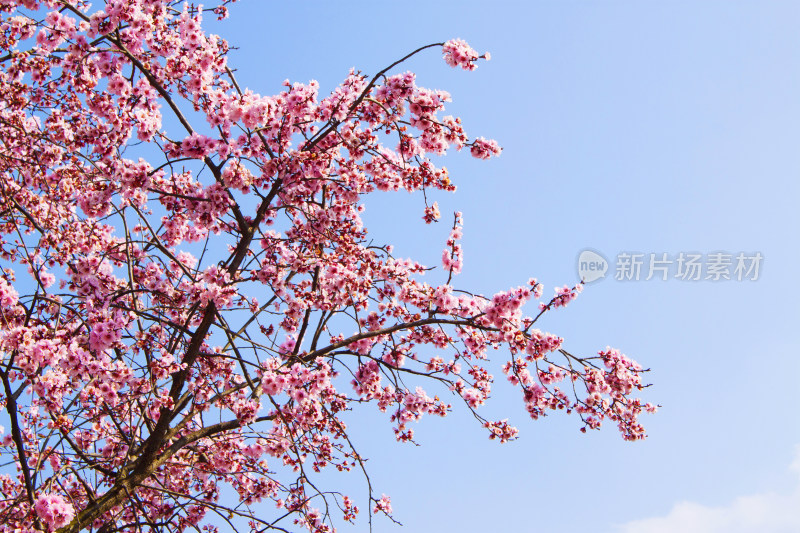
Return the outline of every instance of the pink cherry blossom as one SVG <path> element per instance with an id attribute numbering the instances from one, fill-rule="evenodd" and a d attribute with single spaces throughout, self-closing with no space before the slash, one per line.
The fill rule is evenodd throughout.
<path id="1" fill-rule="evenodd" d="M 75 515 L 75 511 L 72 505 L 68 503 L 58 494 L 46 494 L 38 497 L 35 503 L 35 512 L 39 519 L 42 520 L 49 530 L 53 531 L 69 523 Z"/>
<path id="2" fill-rule="evenodd" d="M 487 53 L 481 56 L 463 40 L 459 39 L 452 39 L 443 44 L 442 50 L 444 58 L 448 65 L 454 67 L 458 66 L 466 70 L 475 70 L 477 67 L 476 62 L 479 57 L 484 57 L 488 60 L 491 56 Z"/>
<path id="3" fill-rule="evenodd" d="M 535 281 L 482 296 L 454 281 L 466 267 L 461 212 L 444 231 L 441 264 L 427 265 L 400 255 L 365 225 L 363 213 L 383 191 L 415 192 L 428 231 L 441 219 L 439 201 L 457 188 L 440 157 L 465 148 L 479 160 L 501 155 L 497 141 L 468 135 L 460 119 L 445 113 L 454 96 L 444 90 L 424 88 L 402 60 L 372 76 L 352 68 L 328 94 L 314 80 L 285 82 L 271 95 L 242 87 L 228 63 L 230 44 L 204 29 L 204 16 L 226 17 L 229 0 L 207 7 L 165 0 L 110 0 L 98 3 L 46 0 L 0 0 L 0 135 L 3 140 L 0 233 L 0 392 L 7 431 L 0 436 L 0 449 L 9 459 L 0 470 L 0 529 L 9 531 L 162 530 L 166 532 L 215 531 L 222 515 L 261 531 L 288 520 L 311 532 L 334 532 L 337 522 L 357 520 L 359 495 L 345 495 L 324 485 L 324 470 L 367 472 L 343 413 L 375 408 L 399 442 L 417 442 L 416 422 L 461 408 L 474 415 L 488 438 L 507 443 L 519 434 L 509 420 L 487 420 L 480 414 L 497 386 L 517 387 L 522 404 L 532 420 L 560 410 L 577 416 L 583 432 L 612 421 L 628 441 L 646 437 L 638 417 L 658 407 L 635 396 L 646 387 L 643 367 L 612 347 L 590 356 L 569 353 L 564 338 L 540 329 L 549 314 L 574 301 L 583 285 L 560 287 L 549 301 L 541 301 L 542 283 Z M 403 61 L 439 47 L 447 64 L 474 71 L 481 56 L 464 41 L 455 39 L 418 49 Z M 370 485 L 359 503 L 368 515 L 393 513 L 391 500 Z M 499 356 L 500 384 L 489 370 Z"/>

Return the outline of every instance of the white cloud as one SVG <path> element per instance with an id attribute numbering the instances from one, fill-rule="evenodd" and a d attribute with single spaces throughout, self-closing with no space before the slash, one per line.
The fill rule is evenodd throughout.
<path id="1" fill-rule="evenodd" d="M 676 504 L 666 516 L 650 518 L 628 522 L 620 527 L 620 533 L 795 533 L 800 532 L 800 477 L 793 492 L 786 494 L 771 492 L 740 497 L 725 506 L 711 507 L 692 502 L 681 502 Z M 790 468 L 800 476 L 800 446 L 796 450 L 796 456 Z"/>

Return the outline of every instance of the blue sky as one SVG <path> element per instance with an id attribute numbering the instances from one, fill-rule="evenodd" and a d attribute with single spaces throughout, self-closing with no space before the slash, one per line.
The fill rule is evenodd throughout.
<path id="1" fill-rule="evenodd" d="M 447 110 L 462 118 L 469 135 L 496 138 L 505 150 L 499 159 L 483 162 L 455 152 L 445 160 L 459 192 L 435 197 L 444 213 L 463 210 L 465 263 L 458 285 L 487 295 L 538 278 L 548 289 L 577 281 L 576 258 L 587 247 L 601 252 L 613 263 L 619 252 L 666 253 L 761 252 L 763 259 L 758 281 L 615 281 L 612 276 L 589 285 L 578 300 L 542 323 L 543 328 L 564 337 L 569 351 L 590 354 L 611 344 L 652 369 L 646 398 L 663 406 L 658 414 L 644 418 L 650 439 L 637 443 L 622 442 L 613 426 L 582 436 L 577 417 L 554 416 L 535 422 L 526 417 L 517 391 L 498 381 L 484 417 L 510 417 L 522 431 L 520 439 L 504 446 L 487 440 L 480 426 L 459 410 L 446 419 L 423 421 L 416 430 L 419 447 L 396 443 L 384 415 L 363 411 L 350 420 L 378 491 L 390 494 L 402 529 L 378 518 L 375 531 L 453 531 L 518 530 L 625 532 L 694 531 L 795 531 L 799 529 L 800 481 L 792 467 L 800 437 L 798 406 L 800 291 L 797 286 L 800 179 L 800 45 L 796 39 L 800 5 L 795 2 L 718 1 L 494 2 L 280 2 L 244 0 L 231 8 L 231 20 L 212 28 L 240 48 L 230 57 L 241 83 L 264 95 L 279 92 L 283 81 L 319 80 L 323 93 L 333 89 L 352 67 L 372 74 L 418 46 L 459 36 L 493 57 L 471 73 L 447 67 L 436 50 L 415 58 L 401 69 L 417 72 L 419 85 L 450 91 L 454 101 Z M 436 266 L 448 231 L 446 223 L 431 228 L 421 223 L 422 198 L 400 193 L 369 198 L 365 218 L 375 240 L 395 244 L 397 252 Z M 358 497 L 359 482 L 331 476 Z"/>

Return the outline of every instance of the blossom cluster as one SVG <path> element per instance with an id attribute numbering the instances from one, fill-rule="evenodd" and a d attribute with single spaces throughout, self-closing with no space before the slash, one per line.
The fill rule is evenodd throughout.
<path id="1" fill-rule="evenodd" d="M 206 7 L 170 0 L 109 0 L 95 4 L 72 0 L 4 0 L 0 2 L 0 176 L 0 373 L 2 405 L 12 429 L 0 439 L 0 451 L 12 459 L 0 468 L 0 529 L 14 531 L 140 530 L 157 527 L 169 532 L 214 531 L 217 513 L 254 530 L 290 528 L 290 521 L 312 532 L 333 531 L 335 519 L 354 520 L 359 511 L 353 497 L 318 487 L 319 472 L 362 470 L 365 461 L 352 444 L 343 412 L 372 405 L 385 416 L 397 441 L 415 442 L 415 422 L 462 407 L 475 414 L 489 437 L 505 443 L 518 435 L 508 420 L 486 420 L 479 414 L 496 384 L 486 359 L 502 346 L 511 359 L 501 368 L 533 419 L 559 409 L 579 414 L 585 430 L 612 419 L 627 439 L 645 436 L 637 417 L 656 408 L 632 396 L 643 388 L 642 367 L 612 348 L 586 359 L 566 352 L 563 338 L 537 329 L 542 316 L 573 301 L 582 287 L 562 288 L 531 317 L 525 306 L 543 294 L 538 281 L 485 296 L 458 287 L 452 279 L 465 269 L 461 214 L 456 212 L 437 270 L 401 256 L 370 233 L 361 216 L 373 193 L 404 190 L 424 197 L 422 219 L 429 224 L 442 218 L 435 196 L 456 188 L 439 157 L 460 150 L 482 161 L 502 154 L 497 141 L 468 135 L 460 119 L 445 113 L 451 94 L 420 86 L 414 73 L 387 69 L 372 77 L 352 69 L 329 95 L 321 94 L 319 82 L 284 82 L 276 94 L 262 95 L 241 86 L 228 62 L 229 43 L 203 29 L 203 16 L 226 17 L 228 0 Z M 482 56 L 460 39 L 437 44 L 447 65 L 473 71 Z M 376 495 L 369 483 L 365 514 L 392 513 L 390 497 Z M 240 500 L 231 505 L 223 495 L 228 491 Z"/>
<path id="2" fill-rule="evenodd" d="M 37 498 L 34 507 L 38 518 L 43 521 L 49 530 L 53 531 L 69 523 L 74 516 L 75 511 L 72 505 L 68 503 L 58 494 L 43 494 Z"/>
<path id="3" fill-rule="evenodd" d="M 467 70 L 473 70 L 477 68 L 476 62 L 478 58 L 483 57 L 489 61 L 490 55 L 487 53 L 481 56 L 462 39 L 452 39 L 443 44 L 442 50 L 444 58 L 448 65 L 455 67 L 457 66 Z"/>

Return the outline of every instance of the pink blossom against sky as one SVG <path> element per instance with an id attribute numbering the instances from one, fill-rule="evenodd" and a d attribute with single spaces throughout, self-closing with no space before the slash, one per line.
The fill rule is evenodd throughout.
<path id="1" fill-rule="evenodd" d="M 422 447 L 398 444 L 383 417 L 367 414 L 351 421 L 351 430 L 366 441 L 361 451 L 371 459 L 372 482 L 390 495 L 395 515 L 409 531 L 529 530 L 531 524 L 548 531 L 647 531 L 623 524 L 669 514 L 680 501 L 716 509 L 746 495 L 792 493 L 795 481 L 787 471 L 800 430 L 795 409 L 800 345 L 795 331 L 800 315 L 800 290 L 794 281 L 800 260 L 796 236 L 800 223 L 800 158 L 800 52 L 795 35 L 800 6 L 793 2 L 673 2 L 664 5 L 628 0 L 610 3 L 568 2 L 405 2 L 401 10 L 391 3 L 300 3 L 240 2 L 217 31 L 241 48 L 230 57 L 242 83 L 265 95 L 279 91 L 281 82 L 318 80 L 323 94 L 344 79 L 351 67 L 372 73 L 419 46 L 461 37 L 480 54 L 488 50 L 493 58 L 472 72 L 443 68 L 439 52 L 418 56 L 408 66 L 422 86 L 447 89 L 453 100 L 447 111 L 468 118 L 469 131 L 498 141 L 503 155 L 486 163 L 457 153 L 445 163 L 459 192 L 435 196 L 442 222 L 426 227 L 418 198 L 401 193 L 378 195 L 363 214 L 370 231 L 397 245 L 395 255 L 439 266 L 453 211 L 463 211 L 463 282 L 488 294 L 514 287 L 533 276 L 545 285 L 545 294 L 576 281 L 576 257 L 589 247 L 611 258 L 620 252 L 665 253 L 762 252 L 765 262 L 758 282 L 604 281 L 589 285 L 573 304 L 549 316 L 546 327 L 569 340 L 572 351 L 593 353 L 609 344 L 652 368 L 647 398 L 664 406 L 647 420 L 648 441 L 625 444 L 611 431 L 580 434 L 570 418 L 556 417 L 531 423 L 512 388 L 495 384 L 487 413 L 511 415 L 521 437 L 501 446 L 464 414 L 419 423 L 415 434 Z M 376 517 L 376 531 L 393 531 L 395 526 Z"/>
<path id="2" fill-rule="evenodd" d="M 105 218 L 115 207 L 110 197 L 144 209 L 151 187 L 162 201 L 154 210 L 164 244 L 182 247 L 167 259 L 128 269 L 131 291 L 124 290 L 113 235 L 129 228 L 96 225 L 90 232 L 109 253 L 74 253 L 68 269 L 33 252 L 32 268 L 0 276 L 0 307 L 8 324 L 28 321 L 17 304 L 39 288 L 76 290 L 91 331 L 68 346 L 60 334 L 34 342 L 23 328 L 4 336 L 6 352 L 15 351 L 15 372 L 35 380 L 31 392 L 51 416 L 71 393 L 82 407 L 120 413 L 135 394 L 147 395 L 147 417 L 161 426 L 172 423 L 165 410 L 186 408 L 181 391 L 186 384 L 204 409 L 220 376 L 236 391 L 218 398 L 217 408 L 235 416 L 214 431 L 251 423 L 263 409 L 257 388 L 249 396 L 218 348 L 203 348 L 200 341 L 217 311 L 231 311 L 232 323 L 252 317 L 268 297 L 256 282 L 268 283 L 284 308 L 279 327 L 260 328 L 273 347 L 252 369 L 268 395 L 285 395 L 298 428 L 320 422 L 319 398 L 343 389 L 391 413 L 358 409 L 340 411 L 351 441 L 368 462 L 370 489 L 360 473 L 297 474 L 299 487 L 280 495 L 279 509 L 296 506 L 306 480 L 349 495 L 340 502 L 346 520 L 360 507 L 378 532 L 400 530 L 384 515 L 390 511 L 411 531 L 600 531 L 649 532 L 695 529 L 780 532 L 796 529 L 797 461 L 798 289 L 796 285 L 800 119 L 800 56 L 795 27 L 800 5 L 726 2 L 672 3 L 667 7 L 637 3 L 406 3 L 402 4 L 243 1 L 232 7 L 230 22 L 204 22 L 238 48 L 228 59 L 245 91 L 241 98 L 213 91 L 209 81 L 222 67 L 227 44 L 205 33 L 186 11 L 174 27 L 187 47 L 165 68 L 187 78 L 185 89 L 215 110 L 206 118 L 186 108 L 186 116 L 209 125 L 162 147 L 170 159 L 224 158 L 249 151 L 247 135 L 225 143 L 209 130 L 228 132 L 233 120 L 274 140 L 268 145 L 283 151 L 318 119 L 333 121 L 312 147 L 350 154 L 326 190 L 321 181 L 331 167 L 314 152 L 295 152 L 291 159 L 304 170 L 282 174 L 269 198 L 308 207 L 286 218 L 261 210 L 269 227 L 251 242 L 260 252 L 242 309 L 234 312 L 239 268 L 251 241 L 244 238 L 227 267 L 213 258 L 235 242 L 219 219 L 239 196 L 246 213 L 260 201 L 246 194 L 277 170 L 257 149 L 223 170 L 207 161 L 206 187 L 190 171 L 148 167 L 152 139 L 161 121 L 151 78 L 124 77 L 106 53 L 96 63 L 109 77 L 97 87 L 121 98 L 86 99 L 97 113 L 112 115 L 132 104 L 136 130 L 111 129 L 91 145 L 108 167 L 84 168 L 52 190 L 36 156 L 27 175 L 6 157 L 9 183 L 19 176 L 44 185 L 48 192 L 23 198 L 55 223 L 59 212 Z M 183 359 L 172 341 L 142 355 L 151 380 L 139 380 L 127 364 L 130 315 L 109 303 L 108 287 L 131 294 L 140 290 L 204 308 L 202 321 Z M 168 470 L 171 484 L 206 464 L 233 483 L 222 488 L 224 504 L 255 503 L 278 485 L 257 483 L 236 466 L 238 459 L 260 472 L 298 467 L 283 429 L 268 439 L 221 440 Z M 337 331 L 322 355 L 344 348 L 361 362 L 341 375 L 336 362 L 280 364 L 303 349 L 309 301 L 288 284 L 295 273 L 311 274 L 323 311 L 369 291 L 357 277 L 379 270 L 388 301 L 354 303 L 352 323 L 339 314 L 328 324 Z M 28 414 L 41 433 L 22 431 L 26 440 L 72 430 L 71 448 L 95 448 L 97 461 L 118 465 L 133 447 L 127 423 L 66 429 L 73 415 L 42 418 Z M 79 496 L 52 480 L 32 486 L 23 461 L 28 502 L 7 511 L 50 531 L 86 514 Z M 568 370 L 542 357 L 562 348 L 579 355 L 598 355 L 597 365 L 580 377 L 589 397 L 578 403 L 548 386 L 565 381 Z M 421 372 L 468 377 L 437 390 L 410 383 L 394 395 L 381 368 L 415 360 Z M 718 263 L 697 281 L 652 279 L 654 261 L 695 255 Z M 43 18 L 52 29 L 35 34 L 41 51 L 54 50 L 77 31 L 73 20 L 56 11 Z M 453 338 L 418 317 L 459 312 L 475 316 L 471 325 L 492 331 L 486 338 L 461 328 Z M 763 258 L 756 280 L 719 279 L 719 260 L 739 256 Z M 311 235 L 328 235 L 339 246 L 357 243 L 367 270 L 355 270 L 349 255 L 331 256 Z M 578 256 L 612 261 L 604 280 L 579 285 Z M 415 49 L 422 51 L 382 79 L 372 98 L 357 97 L 370 75 Z M 21 438 L 12 400 L 0 416 L 0 437 L 5 450 Z M 57 111 L 45 122 L 54 142 L 83 147 Z M 650 258 L 651 272 L 626 282 L 613 261 Z M 417 324 L 399 349 L 386 326 L 392 313 Z M 357 102 L 370 132 L 349 130 L 341 102 Z M 71 469 L 58 453 L 43 452 L 34 467 L 44 474 Z M 27 155 L 30 145 L 4 120 L 4 143 Z M 314 468 L 329 460 L 329 440 L 313 436 Z M 359 244 L 366 238 L 387 246 L 385 263 Z M 133 159 L 112 158 L 129 133 L 142 142 L 123 151 Z M 64 224 L 62 244 L 69 245 L 85 224 Z M 486 417 L 472 417 L 464 407 L 441 419 L 456 398 Z M 584 418 L 547 416 L 565 403 Z M 90 90 L 78 83 L 47 86 L 50 92 Z M 178 302 L 164 311 L 172 324 L 183 321 Z M 520 325 L 526 303 L 542 320 Z M 51 74 L 33 64 L 29 78 L 38 83 Z M 305 515 L 308 526 L 326 521 L 321 511 Z M 247 219 L 237 212 L 236 227 L 252 236 Z M 343 145 L 321 142 L 336 127 Z M 170 135 L 182 130 L 175 118 L 164 117 Z M 77 191 L 76 206 L 60 200 L 65 190 Z M 257 462 L 264 453 L 283 458 L 283 464 Z M 201 254 L 207 233 L 223 234 Z M 34 64 L 36 53 L 5 58 Z M 294 238 L 317 242 L 298 253 Z M 369 174 L 375 193 L 359 197 Z M 198 267 L 191 277 L 173 256 Z M 607 431 L 580 433 L 599 424 L 605 414 Z M 378 341 L 387 343 L 379 358 L 369 359 Z M 108 2 L 111 19 L 127 3 Z M 293 270 L 284 280 L 274 257 Z M 190 506 L 185 513 L 195 523 L 203 513 Z M 420 135 L 393 137 L 407 125 Z M 166 339 L 163 328 L 138 326 Z M 103 15 L 82 24 L 97 30 Z M 35 117 L 16 131 L 36 130 Z M 117 188 L 101 186 L 109 171 Z M 183 369 L 198 364 L 189 384 Z M 147 46 L 170 48 L 168 37 Z M 452 359 L 457 345 L 470 357 Z M 353 328 L 366 334 L 342 341 Z M 411 162 L 427 152 L 434 162 Z M 135 19 L 129 33 L 145 31 Z M 488 295 L 473 298 L 459 287 Z M 450 116 L 436 117 L 445 102 Z M 2 471 L 15 476 L 13 460 Z M 408 195 L 425 182 L 424 194 Z M 174 378 L 172 390 L 157 386 Z M 141 248 L 126 251 L 141 260 Z M 393 162 L 404 171 L 386 172 Z"/>

